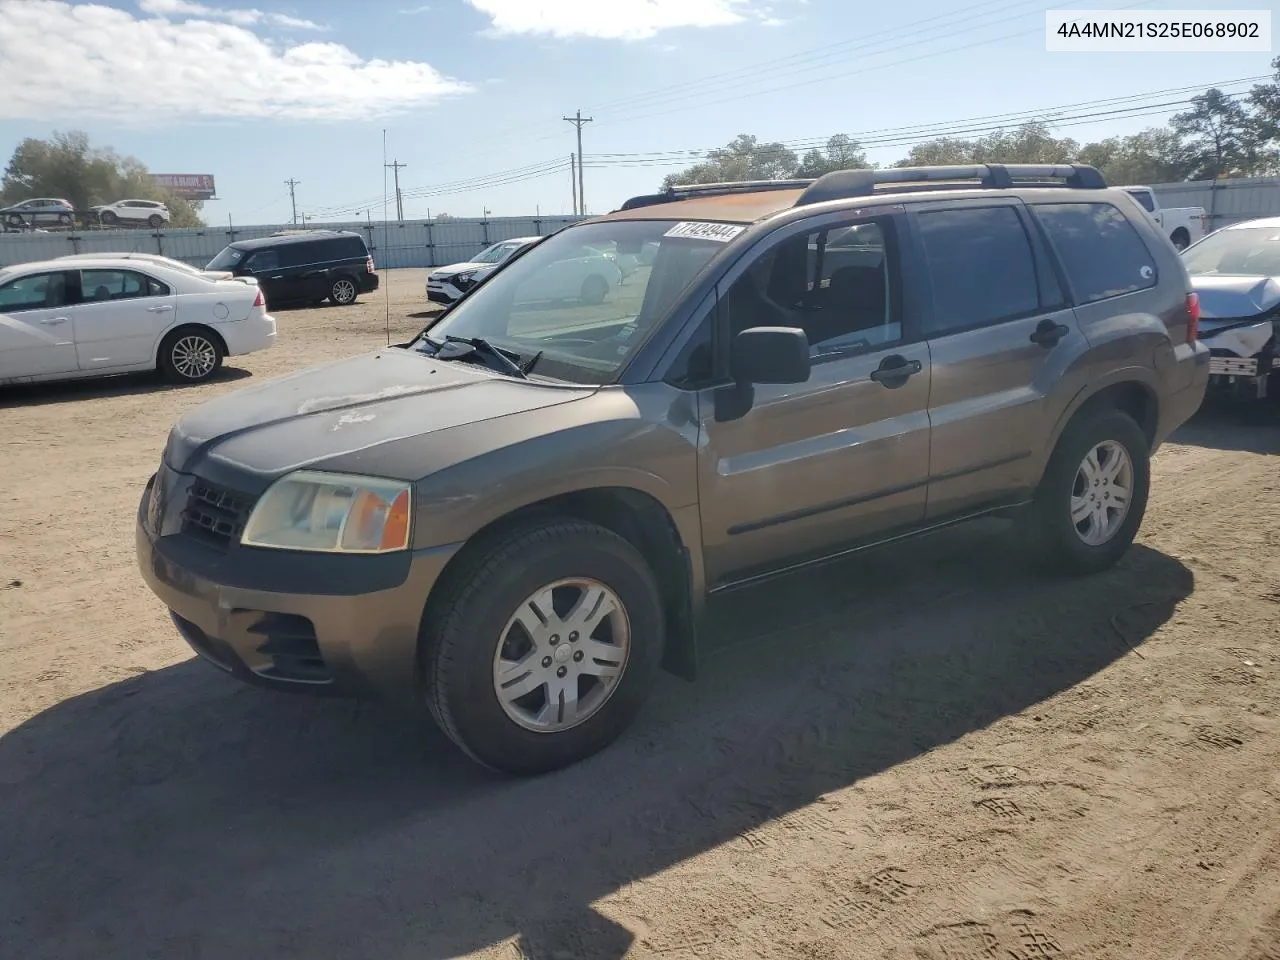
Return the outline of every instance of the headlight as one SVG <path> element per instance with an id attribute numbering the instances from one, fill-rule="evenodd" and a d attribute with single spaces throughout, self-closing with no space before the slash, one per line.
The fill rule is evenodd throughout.
<path id="1" fill-rule="evenodd" d="M 344 553 L 383 553 L 408 548 L 411 516 L 411 487 L 403 482 L 367 477 L 306 471 L 298 471 L 275 481 L 254 507 L 241 539 L 242 545 L 305 551 Z"/>

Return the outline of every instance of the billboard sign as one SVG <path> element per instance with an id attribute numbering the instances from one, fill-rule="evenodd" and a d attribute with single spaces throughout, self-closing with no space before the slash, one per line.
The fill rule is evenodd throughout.
<path id="1" fill-rule="evenodd" d="M 213 198 L 216 194 L 213 174 L 153 174 L 152 178 L 157 185 L 170 191 L 180 198 L 191 200 L 205 200 Z"/>

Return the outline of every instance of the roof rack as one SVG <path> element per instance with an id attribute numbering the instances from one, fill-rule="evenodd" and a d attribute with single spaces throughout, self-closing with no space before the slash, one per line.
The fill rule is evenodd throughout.
<path id="1" fill-rule="evenodd" d="M 831 200 L 873 195 L 879 185 L 893 185 L 893 192 L 964 189 L 1006 189 L 1020 187 L 1063 187 L 1073 189 L 1105 189 L 1107 184 L 1101 173 L 1094 167 L 1082 164 L 978 164 L 895 168 L 880 170 L 861 169 L 837 171 L 825 175 L 812 182 L 797 201 L 796 207 Z"/>
<path id="2" fill-rule="evenodd" d="M 976 164 L 895 168 L 881 170 L 857 169 L 834 171 L 816 179 L 769 180 L 680 185 L 671 187 L 661 193 L 631 197 L 618 209 L 622 211 L 686 199 L 775 190 L 804 190 L 794 206 L 801 206 L 831 200 L 874 195 L 878 186 L 893 185 L 893 192 L 964 189 L 1006 189 L 1018 187 L 1052 187 L 1076 189 L 1105 189 L 1108 183 L 1094 166 L 1082 164 Z"/>
<path id="3" fill-rule="evenodd" d="M 774 190 L 792 190 L 805 188 L 815 182 L 811 179 L 794 179 L 790 180 L 763 180 L 726 182 L 680 185 L 670 187 L 661 193 L 631 197 L 619 209 L 624 210 L 704 196 L 719 196 L 740 193 L 750 193 Z"/>

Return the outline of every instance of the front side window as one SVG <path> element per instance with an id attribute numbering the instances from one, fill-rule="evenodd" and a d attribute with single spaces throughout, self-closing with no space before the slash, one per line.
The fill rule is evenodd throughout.
<path id="1" fill-rule="evenodd" d="M 133 271 L 115 270 L 86 270 L 81 272 L 81 281 L 82 301 L 89 303 L 135 298 L 153 295 L 151 281 L 146 277 Z"/>
<path id="2" fill-rule="evenodd" d="M 274 249 L 265 249 L 253 253 L 248 261 L 248 268 L 253 272 L 257 273 L 277 269 L 280 263 L 280 259 L 278 251 Z"/>
<path id="3" fill-rule="evenodd" d="M 805 329 L 813 356 L 870 349 L 899 341 L 903 336 L 893 291 L 892 221 L 885 219 L 839 225 L 787 238 L 764 252 L 728 290 L 725 299 L 731 336 L 755 326 L 784 326 Z"/>
<path id="4" fill-rule="evenodd" d="M 38 309 L 51 309 L 65 305 L 68 301 L 66 275 L 60 272 L 29 275 L 12 280 L 0 285 L 0 312 L 7 313 Z"/>
<path id="5" fill-rule="evenodd" d="M 962 207 L 924 212 L 917 217 L 933 283 L 933 314 L 928 334 L 941 335 L 1027 316 L 1040 310 L 1039 284 L 1030 243 L 1016 209 L 1011 206 Z"/>
<path id="6" fill-rule="evenodd" d="M 413 348 L 431 354 L 446 337 L 482 338 L 525 365 L 537 357 L 530 375 L 594 384 L 610 383 L 709 262 L 741 228 L 719 225 L 722 229 L 701 235 L 674 221 L 619 220 L 571 227 L 545 240 L 487 280 L 414 343 Z M 647 242 L 658 245 L 653 261 L 629 274 L 624 285 L 615 257 L 639 252 Z"/>
<path id="7" fill-rule="evenodd" d="M 1280 275 L 1280 227 L 1250 227 L 1222 230 L 1210 235 L 1184 252 L 1181 256 L 1191 276 L 1216 275 L 1254 276 L 1262 277 Z"/>
<path id="8" fill-rule="evenodd" d="M 1043 226 L 1059 256 L 1078 304 L 1086 304 L 1154 287 L 1157 281 L 1157 269 L 1153 257 L 1137 232 L 1118 208 L 1108 203 L 1055 203 L 1033 205 L 1032 209 Z"/>

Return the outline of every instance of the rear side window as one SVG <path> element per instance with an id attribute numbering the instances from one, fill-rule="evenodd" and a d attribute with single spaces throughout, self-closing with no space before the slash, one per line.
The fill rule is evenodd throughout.
<path id="1" fill-rule="evenodd" d="M 273 251 L 278 258 L 277 262 L 281 267 L 296 266 L 319 262 L 329 258 L 323 252 L 321 243 L 283 243 Z M 258 266 L 257 257 L 263 254 L 255 254 L 252 264 L 256 270 Z"/>
<path id="2" fill-rule="evenodd" d="M 1085 304 L 1154 287 L 1157 282 L 1157 271 L 1154 259 L 1142 239 L 1121 211 L 1110 203 L 1058 203 L 1033 205 L 1032 209 L 1044 227 L 1060 258 L 1078 304 Z"/>
<path id="3" fill-rule="evenodd" d="M 1040 310 L 1036 269 L 1028 237 L 1016 210 L 1009 206 L 982 208 L 959 208 L 919 213 L 918 221 L 932 277 L 934 300 L 933 318 L 927 334 L 938 335 L 984 326 L 1029 315 Z"/>
<path id="4" fill-rule="evenodd" d="M 1147 212 L 1154 212 L 1155 208 L 1151 194 L 1141 191 L 1131 191 L 1130 194 Z"/>

